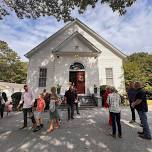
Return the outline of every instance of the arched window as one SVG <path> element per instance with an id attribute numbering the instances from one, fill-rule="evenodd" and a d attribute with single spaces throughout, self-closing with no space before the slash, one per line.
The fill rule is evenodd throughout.
<path id="1" fill-rule="evenodd" d="M 73 70 L 80 70 L 85 69 L 84 66 L 80 63 L 76 62 L 70 66 L 70 69 Z"/>

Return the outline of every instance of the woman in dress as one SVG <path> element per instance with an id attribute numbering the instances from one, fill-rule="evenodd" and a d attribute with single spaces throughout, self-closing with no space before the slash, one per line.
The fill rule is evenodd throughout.
<path id="1" fill-rule="evenodd" d="M 54 87 L 51 88 L 50 103 L 49 113 L 50 115 L 50 123 L 49 127 L 47 131 L 49 133 L 53 131 L 55 127 L 56 128 L 59 128 L 59 116 L 57 108 L 59 104 L 60 101 L 59 98 L 56 93 L 56 88 Z"/>
<path id="2" fill-rule="evenodd" d="M 108 96 L 110 93 L 110 86 L 107 86 L 105 90 L 105 92 L 103 96 L 104 100 L 104 106 L 106 109 L 110 107 L 109 106 L 107 100 Z M 110 112 L 109 113 L 109 125 L 112 125 L 112 118 Z"/>

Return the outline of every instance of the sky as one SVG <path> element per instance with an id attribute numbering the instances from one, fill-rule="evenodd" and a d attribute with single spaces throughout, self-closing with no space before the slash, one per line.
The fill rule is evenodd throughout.
<path id="1" fill-rule="evenodd" d="M 127 13 L 123 16 L 119 16 L 118 12 L 113 12 L 110 7 L 106 5 L 102 5 L 98 4 L 94 9 L 88 8 L 86 12 L 82 15 L 78 14 L 76 10 L 72 14 L 74 18 L 78 18 L 80 20 L 117 48 L 127 55 L 129 55 L 135 52 L 147 52 L 152 53 L 152 4 L 151 0 L 137 0 L 137 2 L 131 7 L 127 9 Z M 30 19 L 18 19 L 15 15 L 11 15 L 6 17 L 2 20 L 0 20 L 0 40 L 6 41 L 12 49 L 18 53 L 22 60 L 28 60 L 23 56 L 40 43 L 53 34 L 61 28 L 66 24 L 62 21 L 58 22 L 54 17 L 42 17 L 36 20 Z"/>

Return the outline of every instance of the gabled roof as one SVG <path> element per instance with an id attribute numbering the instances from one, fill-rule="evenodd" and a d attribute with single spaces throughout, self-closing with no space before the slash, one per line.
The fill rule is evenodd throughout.
<path id="1" fill-rule="evenodd" d="M 48 42 L 50 41 L 61 33 L 68 28 L 74 24 L 78 24 L 82 29 L 92 35 L 95 39 L 106 47 L 110 49 L 112 52 L 113 50 L 113 53 L 117 54 L 119 57 L 124 58 L 127 56 L 119 50 L 103 38 L 91 29 L 86 25 L 79 20 L 77 19 L 75 19 L 75 20 L 69 23 L 59 30 L 54 34 L 44 41 L 34 48 L 29 52 L 26 54 L 24 55 L 28 58 L 40 48 Z"/>
<path id="2" fill-rule="evenodd" d="M 102 37 L 90 28 L 85 24 L 78 19 L 76 19 L 78 25 L 84 29 L 82 30 L 84 30 L 94 36 L 95 39 L 102 44 L 109 48 L 110 48 L 111 51 L 113 51 L 113 53 L 117 54 L 119 57 L 124 58 L 128 56 L 126 55 L 114 46 Z"/>
<path id="3" fill-rule="evenodd" d="M 97 54 L 102 52 L 89 41 L 81 34 L 77 31 L 75 32 L 70 36 L 58 45 L 52 52 L 53 53 L 61 53 L 61 50 L 60 49 L 66 45 L 66 43 L 67 45 L 69 41 L 76 37 L 79 37 L 77 38 L 81 40 L 82 42 L 83 40 L 83 43 L 87 44 L 88 48 L 91 48 L 92 53 L 96 53 Z M 77 54 L 79 52 L 78 50 Z M 64 53 L 66 53 L 65 51 Z"/>

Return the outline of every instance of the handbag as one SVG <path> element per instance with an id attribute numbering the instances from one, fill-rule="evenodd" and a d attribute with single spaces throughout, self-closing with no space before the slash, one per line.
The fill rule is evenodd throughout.
<path id="1" fill-rule="evenodd" d="M 50 101 L 49 110 L 52 112 L 56 111 L 55 110 L 55 101 L 53 100 Z"/>

